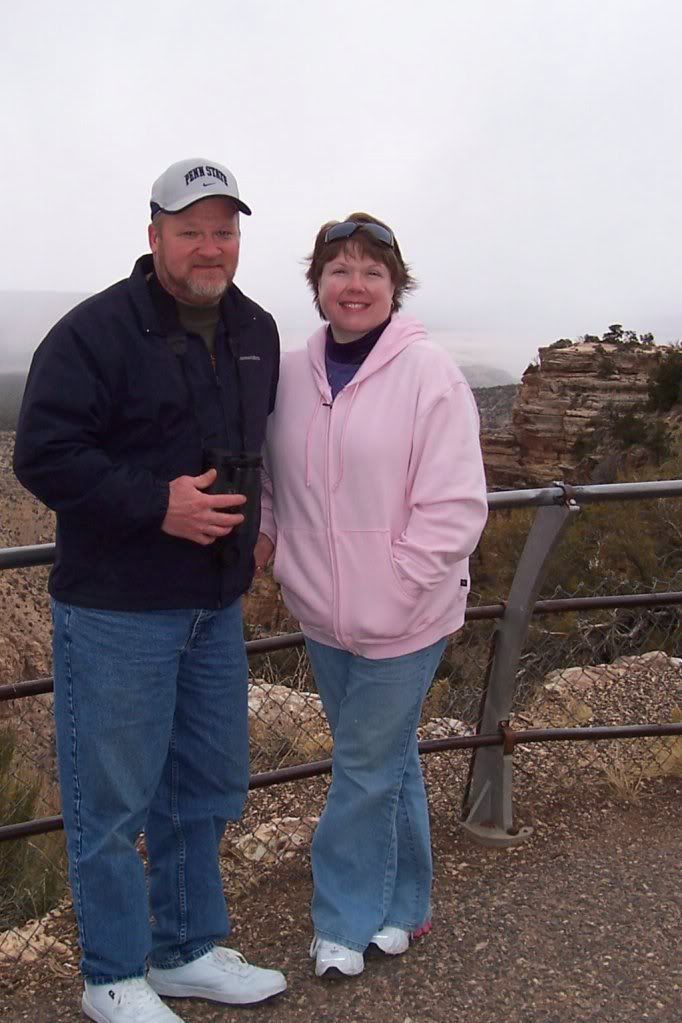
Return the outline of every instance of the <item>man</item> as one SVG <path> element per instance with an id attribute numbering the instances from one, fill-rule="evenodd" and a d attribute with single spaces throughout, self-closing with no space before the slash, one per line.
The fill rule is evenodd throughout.
<path id="1" fill-rule="evenodd" d="M 83 1012 L 98 1023 L 169 1023 L 180 1020 L 157 996 L 200 997 L 230 1004 L 254 1003 L 286 989 L 282 973 L 250 966 L 238 953 L 216 945 L 230 930 L 217 856 L 226 821 L 241 816 L 248 783 L 247 672 L 239 599 L 251 582 L 259 516 L 258 499 L 216 491 L 216 458 L 259 452 L 277 384 L 279 347 L 274 319 L 233 285 L 240 245 L 240 213 L 250 214 L 228 169 L 200 158 L 173 163 L 152 186 L 151 254 L 138 260 L 130 277 L 78 305 L 52 329 L 34 355 L 17 430 L 14 467 L 19 480 L 57 514 L 56 558 L 50 579 L 54 628 L 55 713 L 60 780 L 72 892 L 82 951 Z M 147 880 L 134 843 L 144 828 L 149 867 Z"/>

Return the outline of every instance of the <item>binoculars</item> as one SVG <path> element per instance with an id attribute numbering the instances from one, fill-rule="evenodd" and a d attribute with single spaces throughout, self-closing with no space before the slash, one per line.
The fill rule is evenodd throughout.
<path id="1" fill-rule="evenodd" d="M 259 521 L 260 511 L 262 457 L 258 454 L 238 454 L 219 448 L 204 449 L 203 458 L 204 472 L 213 467 L 217 473 L 216 481 L 203 492 L 210 494 L 240 494 L 246 496 L 246 503 L 231 510 L 244 516 L 244 522 L 234 527 L 234 531 L 239 530 L 250 533 L 255 522 Z"/>

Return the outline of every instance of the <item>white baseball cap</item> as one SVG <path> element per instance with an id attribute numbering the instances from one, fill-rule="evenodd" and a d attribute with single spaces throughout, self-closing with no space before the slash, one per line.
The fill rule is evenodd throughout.
<path id="1" fill-rule="evenodd" d="M 190 158 L 175 163 L 168 167 L 154 183 L 152 187 L 150 206 L 152 218 L 160 212 L 175 213 L 200 200 L 216 196 L 229 197 L 244 214 L 251 215 L 251 209 L 240 200 L 236 179 L 224 165 L 201 158 Z"/>

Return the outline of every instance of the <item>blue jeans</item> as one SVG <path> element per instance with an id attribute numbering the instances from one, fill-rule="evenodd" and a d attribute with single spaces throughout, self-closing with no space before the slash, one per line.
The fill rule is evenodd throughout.
<path id="1" fill-rule="evenodd" d="M 312 921 L 317 935 L 363 952 L 373 934 L 383 926 L 392 925 L 412 932 L 429 919 L 432 870 L 428 808 L 418 752 L 416 733 L 423 701 L 444 651 L 446 639 L 413 653 L 393 658 L 369 659 L 305 639 L 319 692 L 334 738 L 332 776 L 327 802 L 313 839 L 311 853 L 313 880 Z"/>
<path id="2" fill-rule="evenodd" d="M 227 820 L 239 818 L 248 787 L 247 670 L 239 601 L 220 611 L 194 610 L 123 612 L 82 608 L 53 601 L 55 709 L 59 772 L 72 892 L 82 951 L 81 969 L 89 982 L 102 983 L 144 975 L 147 958 L 156 966 L 175 966 L 199 957 L 230 931 L 218 859 L 219 845 Z M 147 880 L 135 842 L 144 829 L 150 871 Z"/>

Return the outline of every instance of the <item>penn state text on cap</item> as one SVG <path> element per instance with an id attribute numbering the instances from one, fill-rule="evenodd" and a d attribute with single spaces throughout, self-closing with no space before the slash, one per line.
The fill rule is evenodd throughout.
<path id="1" fill-rule="evenodd" d="M 150 201 L 152 218 L 160 212 L 177 213 L 194 203 L 203 199 L 217 196 L 230 198 L 241 212 L 251 216 L 251 209 L 240 199 L 236 178 L 224 165 L 201 158 L 191 158 L 174 163 L 168 167 L 153 184 Z"/>

